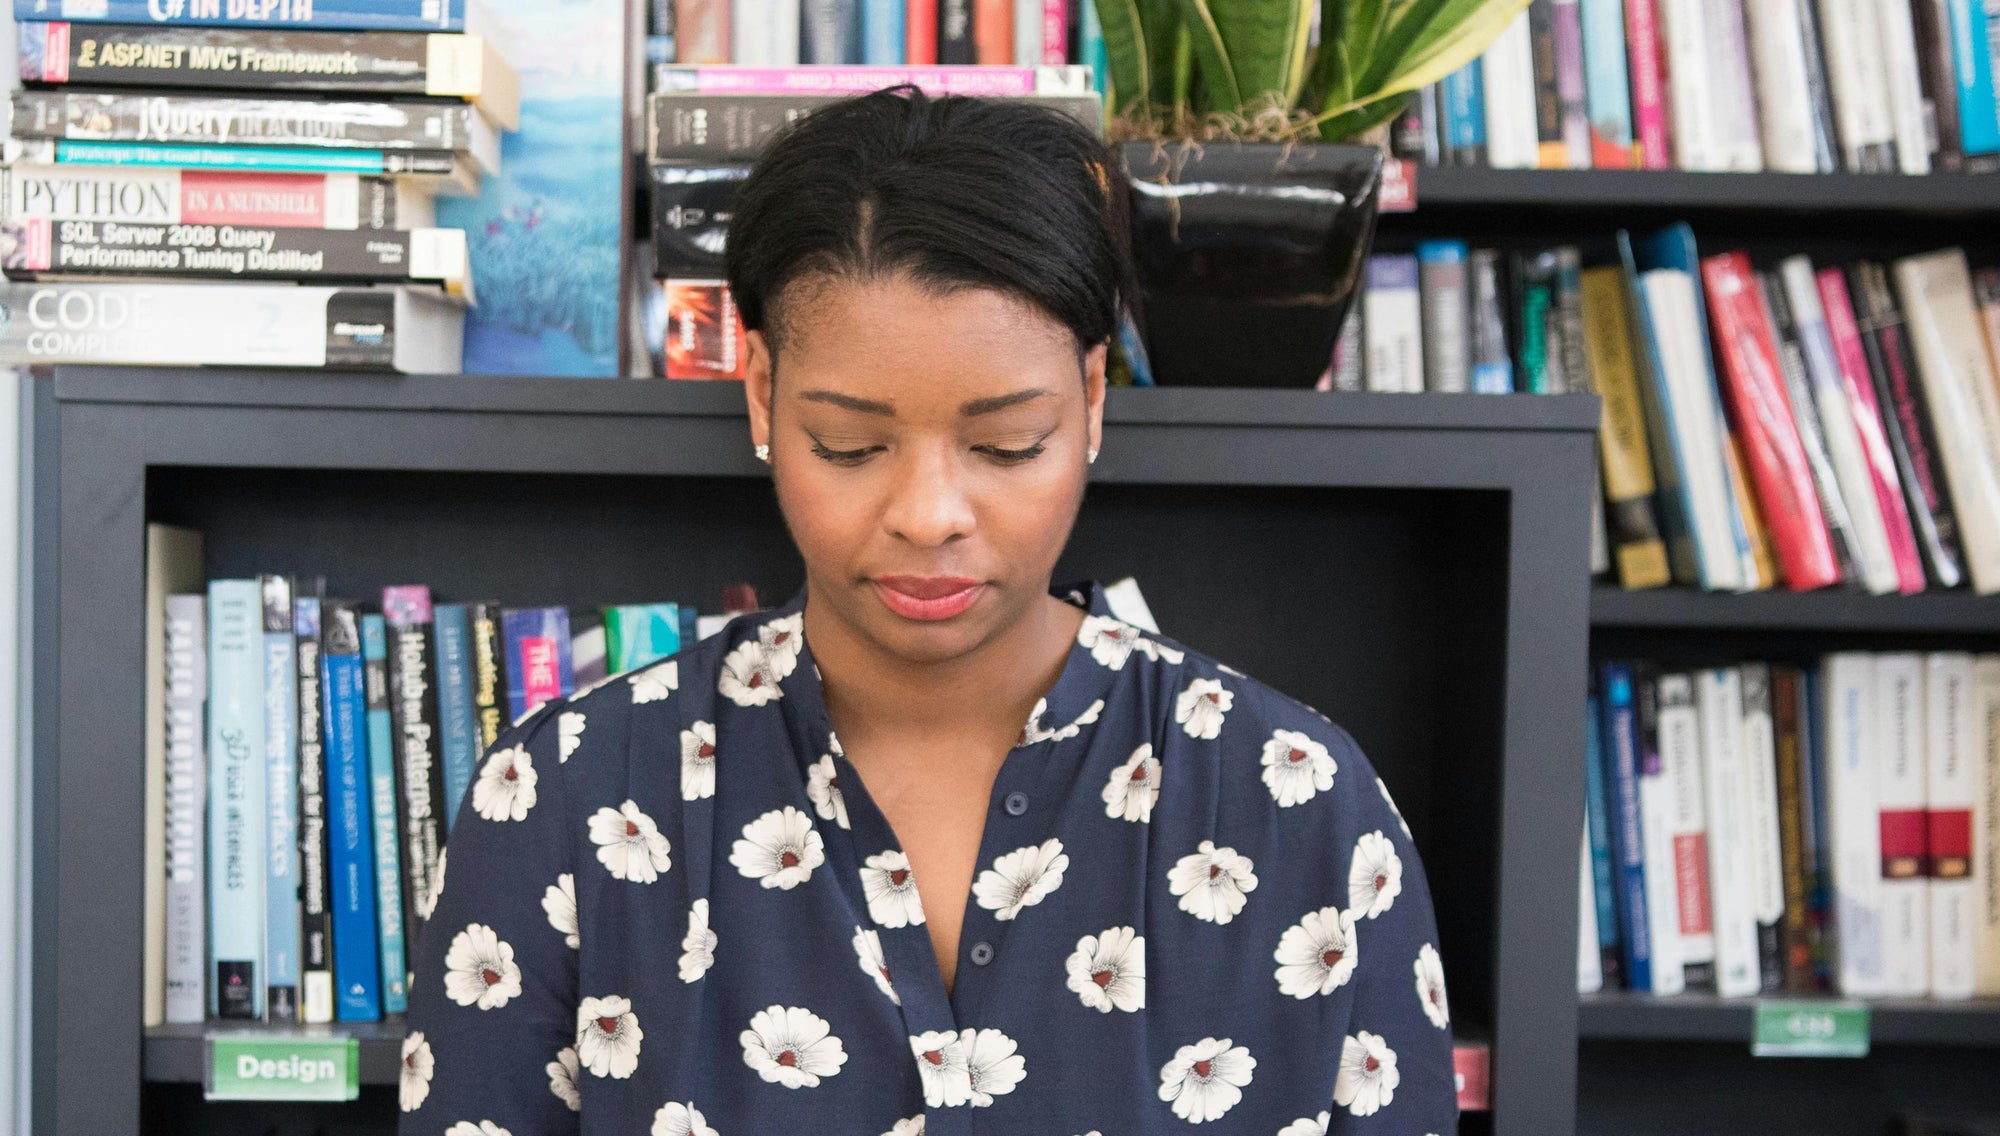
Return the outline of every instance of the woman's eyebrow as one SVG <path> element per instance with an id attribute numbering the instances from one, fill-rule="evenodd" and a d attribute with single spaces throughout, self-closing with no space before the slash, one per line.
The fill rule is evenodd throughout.
<path id="1" fill-rule="evenodd" d="M 894 418 L 895 412 L 892 404 L 822 389 L 809 389 L 799 392 L 798 397 L 805 400 L 826 403 L 861 413 Z M 1048 395 L 1050 391 L 1040 388 L 1034 388 L 1003 395 L 969 400 L 960 407 L 961 416 L 972 417 L 993 413 Z"/>
<path id="2" fill-rule="evenodd" d="M 1004 395 L 970 400 L 963 404 L 960 410 L 961 416 L 972 417 L 996 412 L 1050 394 L 1048 390 L 1040 388 L 1033 388 Z"/>

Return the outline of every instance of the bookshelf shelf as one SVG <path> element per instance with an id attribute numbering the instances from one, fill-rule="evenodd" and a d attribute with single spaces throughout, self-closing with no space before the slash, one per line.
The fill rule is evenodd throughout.
<path id="1" fill-rule="evenodd" d="M 2000 210 L 2000 178 L 1988 175 L 1713 173 L 1666 170 L 1534 170 L 1423 166 L 1417 172 L 1418 218 L 1425 206 L 1552 206 L 1660 211 L 1697 210 L 1748 210 L 1766 214 L 1808 211 L 1863 211 L 1909 215 L 1991 215 Z"/>
<path id="2" fill-rule="evenodd" d="M 1826 590 L 1804 593 L 1777 591 L 1742 594 L 1702 592 L 1686 588 L 1665 588 L 1629 591 L 1610 585 L 1594 585 L 1590 593 L 1591 621 L 1593 628 L 1927 633 L 2000 634 L 2000 596 L 1978 596 L 1967 589 L 1927 592 L 1909 596 L 1871 596 L 1849 591 Z"/>
<path id="3" fill-rule="evenodd" d="M 404 1029 L 401 1018 L 368 1023 L 344 1023 L 328 1026 L 258 1027 L 252 1023 L 210 1023 L 206 1025 L 165 1025 L 145 1030 L 141 1074 L 143 1081 L 157 1083 L 200 1083 L 204 1080 L 205 1034 L 212 1032 L 248 1030 L 286 1036 L 355 1036 L 359 1041 L 360 1083 L 370 1085 L 396 1084 L 399 1076 L 400 1050 Z"/>
<path id="4" fill-rule="evenodd" d="M 1579 1029 L 1581 1037 L 1594 1041 L 1670 1041 L 1743 1043 L 1747 1048 L 1751 1035 L 1755 999 L 1722 997 L 1699 993 L 1662 997 L 1619 991 L 1582 996 L 1579 1000 Z M 1869 999 L 1871 1044 L 1925 1046 L 2000 1046 L 2000 999 L 1989 998 L 1955 1002 L 1920 999 Z"/>

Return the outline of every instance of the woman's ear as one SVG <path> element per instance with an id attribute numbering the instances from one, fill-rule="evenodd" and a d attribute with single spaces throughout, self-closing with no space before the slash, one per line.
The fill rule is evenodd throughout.
<path id="1" fill-rule="evenodd" d="M 761 330 L 746 331 L 745 389 L 748 406 L 750 434 L 752 446 L 768 446 L 771 440 L 771 406 L 774 368 L 768 342 Z"/>
<path id="2" fill-rule="evenodd" d="M 1094 453 L 1102 449 L 1102 414 L 1106 388 L 1106 373 L 1109 344 L 1108 340 L 1095 345 L 1082 358 L 1086 399 L 1086 432 L 1088 449 Z"/>

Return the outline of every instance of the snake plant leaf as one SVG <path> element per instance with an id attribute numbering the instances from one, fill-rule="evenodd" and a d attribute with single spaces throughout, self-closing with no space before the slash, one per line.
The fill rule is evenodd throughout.
<path id="1" fill-rule="evenodd" d="M 1354 102 L 1336 111 L 1316 118 L 1321 140 L 1330 142 L 1352 139 L 1381 124 L 1392 120 L 1402 112 L 1411 97 L 1410 92 L 1405 91 Z"/>
<path id="2" fill-rule="evenodd" d="M 1386 84 L 1393 75 L 1421 69 L 1438 78 L 1471 61 L 1527 6 L 1526 0 L 1414 0 L 1387 34 L 1376 57 L 1357 83 L 1363 90 Z M 1437 68 L 1434 63 L 1440 55 L 1456 61 L 1450 67 Z M 1471 53 L 1462 53 L 1468 38 L 1476 45 Z"/>
<path id="3" fill-rule="evenodd" d="M 1178 0 L 1183 21 L 1189 32 L 1192 55 L 1212 105 L 1219 109 L 1234 111 L 1243 105 L 1244 97 L 1226 44 L 1207 0 Z"/>
<path id="4" fill-rule="evenodd" d="M 1375 57 L 1377 43 L 1390 18 L 1391 0 L 1347 0 L 1341 38 L 1348 60 L 1357 80 L 1367 69 L 1366 62 Z"/>
<path id="5" fill-rule="evenodd" d="M 1136 106 L 1143 107 L 1153 88 L 1146 26 L 1142 19 L 1138 0 L 1094 0 L 1105 45 L 1113 114 L 1125 113 Z"/>
<path id="6" fill-rule="evenodd" d="M 1316 50 L 1306 92 L 1310 105 L 1322 107 L 1346 105 L 1354 100 L 1354 73 L 1349 63 L 1346 46 L 1341 38 L 1335 36 L 1322 39 Z"/>
<path id="7" fill-rule="evenodd" d="M 1235 74 L 1238 89 L 1243 99 L 1255 103 L 1275 92 L 1279 105 L 1289 109 L 1304 82 L 1311 30 L 1312 0 L 1204 0 Z"/>
<path id="8" fill-rule="evenodd" d="M 1175 109 L 1184 104 L 1186 97 L 1186 69 L 1192 65 L 1188 62 L 1187 31 L 1178 13 L 1177 0 L 1136 0 L 1143 26 L 1148 29 L 1146 44 L 1151 86 L 1148 98 L 1155 112 L 1171 117 Z"/>

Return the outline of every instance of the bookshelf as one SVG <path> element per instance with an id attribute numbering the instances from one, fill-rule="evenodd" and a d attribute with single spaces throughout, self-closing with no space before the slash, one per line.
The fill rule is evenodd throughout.
<path id="1" fill-rule="evenodd" d="M 221 1105 L 201 1101 L 201 1030 L 140 1027 L 141 594 L 143 525 L 158 520 L 202 529 L 211 577 L 263 570 L 325 572 L 334 592 L 363 596 L 386 582 L 427 581 L 443 595 L 576 604 L 677 597 L 712 603 L 724 582 L 746 578 L 779 603 L 802 576 L 747 440 L 741 389 L 735 385 L 64 368 L 37 389 L 37 423 L 48 492 L 41 532 L 52 588 L 40 648 L 55 678 L 39 688 L 38 827 L 37 1020 L 45 1024 L 33 1071 L 37 1133 L 390 1133 L 400 1025 L 360 1026 L 363 1096 L 348 1106 Z M 1582 573 L 1596 400 L 1177 389 L 1112 392 L 1103 456 L 1058 577 L 1137 575 L 1164 629 L 1316 705 L 1354 732 L 1397 794 L 1431 874 L 1458 1037 L 1491 1043 L 1494 1112 L 1468 1115 L 1464 1132 L 1541 1136 L 1573 1127 L 1575 835 L 1581 822 L 1583 678 L 1590 602 Z"/>

